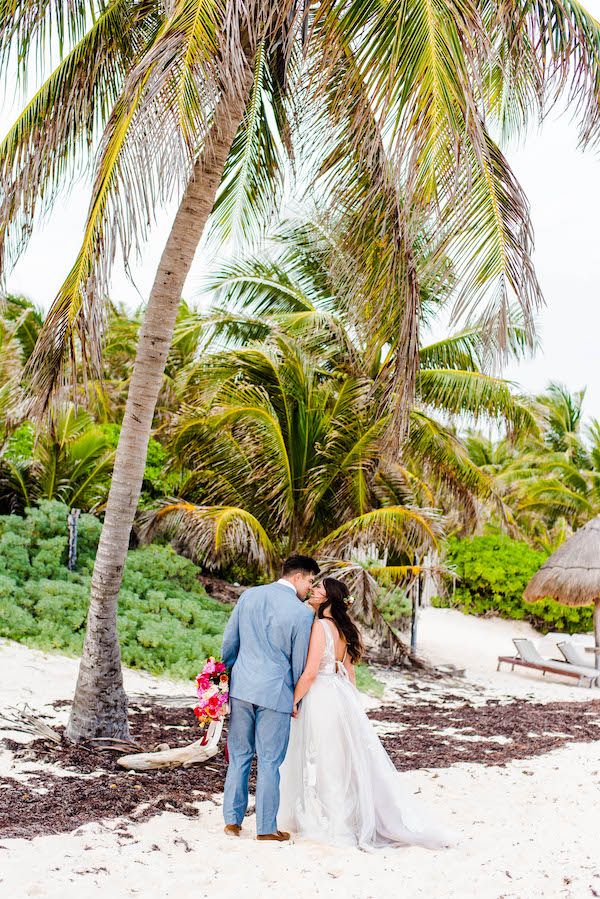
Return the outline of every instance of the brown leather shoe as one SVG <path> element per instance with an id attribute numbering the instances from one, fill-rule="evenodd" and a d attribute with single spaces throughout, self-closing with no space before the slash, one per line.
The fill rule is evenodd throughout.
<path id="1" fill-rule="evenodd" d="M 224 829 L 224 833 L 229 836 L 239 837 L 242 829 L 240 825 L 232 824 L 227 824 Z"/>
<path id="2" fill-rule="evenodd" d="M 256 839 L 260 841 L 276 841 L 281 842 L 286 841 L 290 839 L 290 834 L 286 832 L 279 831 L 269 834 L 265 834 L 257 835 Z"/>

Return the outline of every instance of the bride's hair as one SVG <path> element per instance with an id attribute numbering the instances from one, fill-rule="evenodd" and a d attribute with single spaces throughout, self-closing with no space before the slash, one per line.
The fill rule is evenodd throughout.
<path id="1" fill-rule="evenodd" d="M 349 596 L 349 590 L 343 582 L 334 578 L 326 577 L 322 582 L 327 598 L 319 605 L 317 613 L 318 618 L 324 618 L 324 612 L 328 609 L 340 633 L 344 637 L 347 644 L 348 653 L 353 664 L 358 663 L 362 657 L 363 649 L 362 641 L 357 627 L 348 612 L 347 603 Z"/>

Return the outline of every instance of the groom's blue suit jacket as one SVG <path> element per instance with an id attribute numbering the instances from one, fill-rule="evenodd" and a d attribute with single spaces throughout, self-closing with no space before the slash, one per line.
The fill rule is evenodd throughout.
<path id="1" fill-rule="evenodd" d="M 251 588 L 242 594 L 230 618 L 225 631 L 222 648 L 222 661 L 231 670 L 230 695 L 234 698 L 276 711 L 292 713 L 294 688 L 305 667 L 313 619 L 313 614 L 287 585 L 276 583 Z"/>

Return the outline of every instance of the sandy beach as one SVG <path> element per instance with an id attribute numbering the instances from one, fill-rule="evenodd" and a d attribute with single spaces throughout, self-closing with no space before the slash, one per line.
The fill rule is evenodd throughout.
<path id="1" fill-rule="evenodd" d="M 600 774 L 599 741 L 591 738 L 600 722 L 600 690 L 576 688 L 556 677 L 520 672 L 495 672 L 498 653 L 510 653 L 512 636 L 540 637 L 525 623 L 466 617 L 453 610 L 426 609 L 419 618 L 419 649 L 429 661 L 466 669 L 464 677 L 422 681 L 413 675 L 377 672 L 387 686 L 381 703 L 365 697 L 379 733 L 390 738 L 390 751 L 407 789 L 418 795 L 437 815 L 461 834 L 458 847 L 442 851 L 406 848 L 367 853 L 298 841 L 287 845 L 255 843 L 253 816 L 247 818 L 239 841 L 223 836 L 219 796 L 193 801 L 195 817 L 171 807 L 138 822 L 130 816 L 91 821 L 72 830 L 23 838 L 0 838 L 0 895 L 8 897 L 195 897 L 296 897 L 308 895 L 381 899 L 396 897 L 482 897 L 515 899 L 600 896 L 600 859 L 597 844 Z M 51 704 L 72 697 L 77 673 L 77 660 L 40 652 L 0 640 L 0 709 L 26 702 L 56 724 L 65 723 L 68 709 Z M 0 749 L 0 775 L 4 789 L 36 791 L 34 772 L 58 772 L 64 777 L 76 776 L 57 761 L 24 760 L 13 746 Z M 191 686 L 127 670 L 124 682 L 129 693 L 182 695 Z M 411 766 L 410 755 L 401 757 L 410 732 L 412 754 L 422 734 L 430 733 L 427 753 Z M 520 737 L 511 738 L 512 711 L 520 716 Z M 502 752 L 501 763 L 480 754 L 487 746 Z M 527 734 L 521 722 L 531 707 L 533 733 Z M 153 774 L 121 774 L 121 778 L 143 777 L 151 788 Z M 3 731 L 2 736 L 23 743 L 27 736 Z M 556 721 L 569 721 L 569 731 L 561 734 Z M 539 751 L 542 738 L 551 746 L 558 740 L 557 748 Z M 459 748 L 467 749 L 467 761 L 460 761 Z M 543 728 L 544 710 L 548 709 L 548 728 Z M 586 721 L 579 738 L 577 721 Z M 460 713 L 451 727 L 453 708 Z M 488 728 L 478 733 L 478 720 Z"/>

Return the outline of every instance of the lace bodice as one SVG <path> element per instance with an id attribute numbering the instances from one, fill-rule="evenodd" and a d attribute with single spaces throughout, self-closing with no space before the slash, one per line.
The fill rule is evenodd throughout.
<path id="1" fill-rule="evenodd" d="M 319 675 L 332 675 L 339 674 L 346 675 L 347 673 L 344 664 L 336 659 L 335 648 L 335 643 L 333 633 L 333 625 L 329 624 L 325 619 L 317 619 L 321 621 L 325 634 L 325 649 L 320 664 L 318 672 Z"/>

